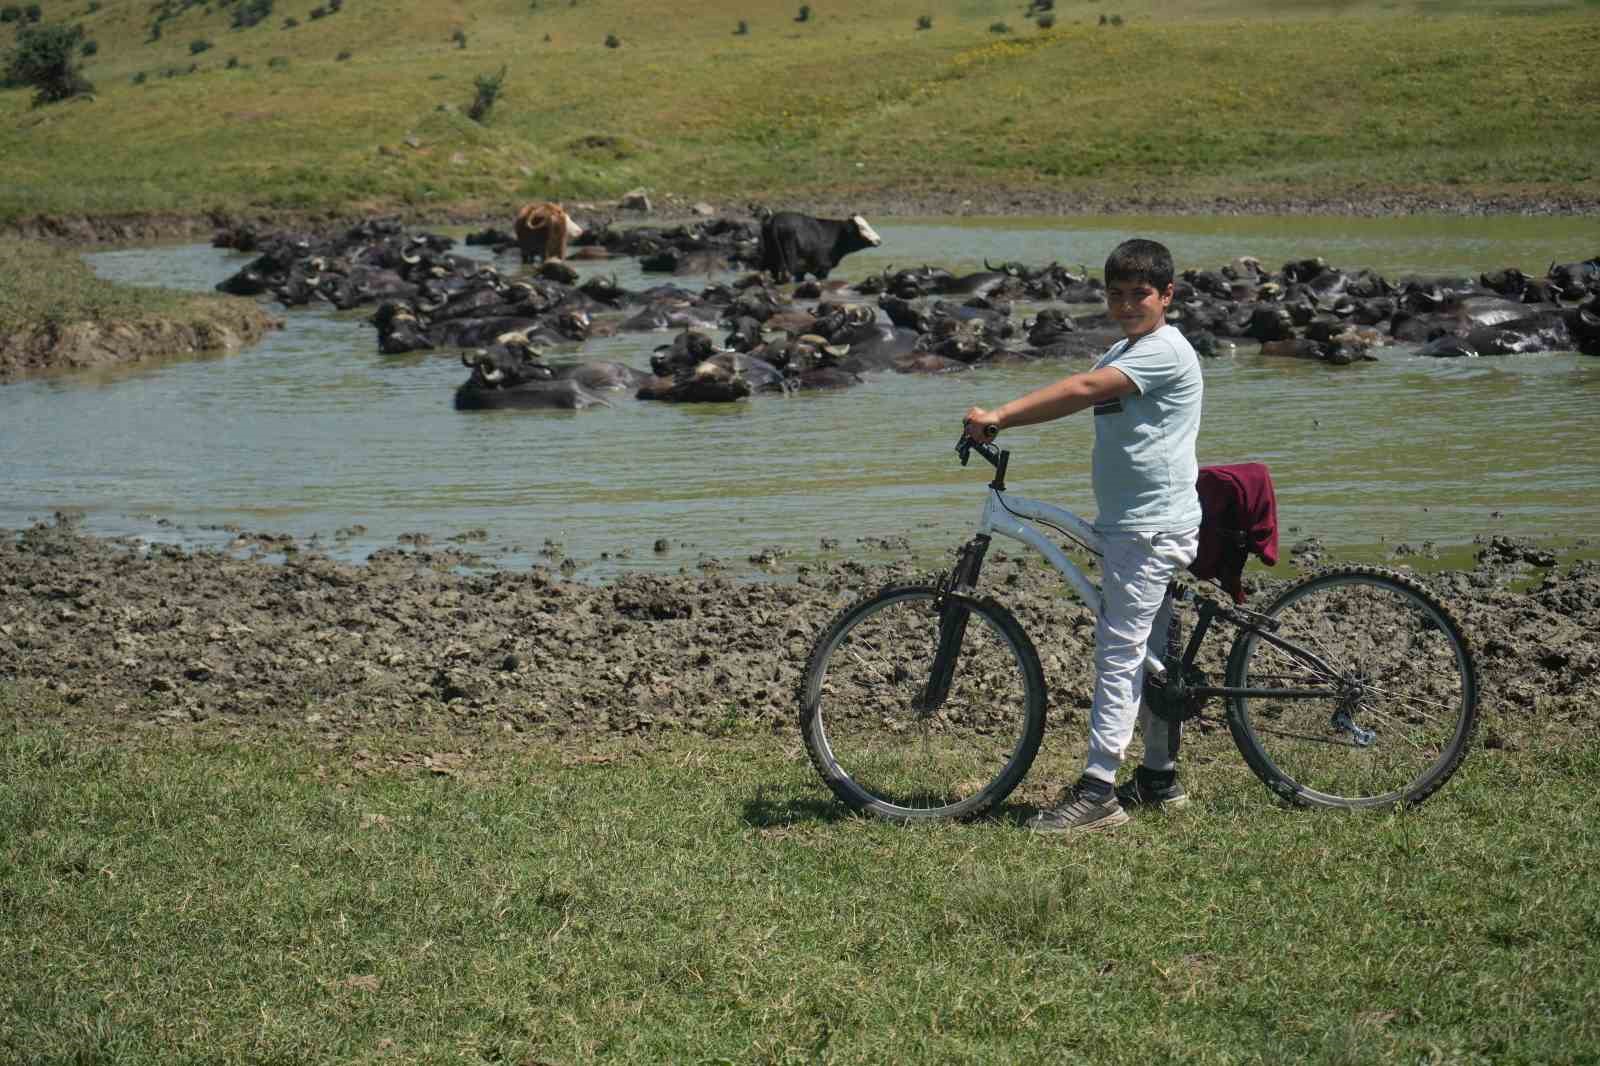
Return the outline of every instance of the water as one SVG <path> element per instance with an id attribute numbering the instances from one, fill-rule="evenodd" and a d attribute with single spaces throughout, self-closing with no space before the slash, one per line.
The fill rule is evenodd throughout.
<path id="1" fill-rule="evenodd" d="M 976 519 L 988 467 L 961 469 L 950 450 L 968 405 L 997 403 L 1055 378 L 1063 366 L 986 370 L 934 379 L 884 373 L 847 392 L 699 407 L 649 404 L 618 396 L 609 410 L 457 413 L 450 398 L 465 374 L 456 352 L 382 356 L 363 312 L 278 311 L 288 327 L 241 354 L 27 381 L 0 388 L 0 527 L 17 528 L 58 511 L 81 512 L 90 531 L 199 545 L 227 543 L 224 525 L 311 538 L 336 557 L 359 559 L 414 532 L 443 545 L 455 536 L 495 566 L 573 557 L 582 576 L 602 578 L 623 569 L 679 570 L 713 557 L 748 570 L 750 555 L 773 550 L 784 570 L 812 556 L 868 552 L 858 541 L 900 537 L 931 558 L 961 540 Z M 1202 463 L 1262 460 L 1274 471 L 1286 543 L 1313 533 L 1330 546 L 1380 556 L 1399 542 L 1464 547 L 1480 534 L 1507 533 L 1565 540 L 1600 531 L 1599 360 L 1567 353 L 1480 360 L 1429 360 L 1386 349 L 1380 362 L 1343 367 L 1262 358 L 1248 342 L 1234 358 L 1208 362 Z M 1097 266 L 1114 243 L 1134 233 L 1166 241 L 1182 266 L 1213 267 L 1248 253 L 1271 265 L 1316 254 L 1351 270 L 1462 275 L 1513 265 L 1532 273 L 1600 251 L 1600 224 L 1570 219 L 1085 218 L 875 222 L 885 246 L 847 258 L 837 276 L 853 281 L 884 268 L 928 263 L 966 272 L 988 259 Z M 1093 514 L 1087 475 L 1089 419 L 1007 433 L 1014 489 Z M 249 257 L 191 244 L 98 253 L 87 258 L 104 278 L 206 291 Z M 624 335 L 592 342 L 583 353 L 642 366 L 670 333 Z M 663 280 L 621 260 L 578 267 L 637 289 Z"/>

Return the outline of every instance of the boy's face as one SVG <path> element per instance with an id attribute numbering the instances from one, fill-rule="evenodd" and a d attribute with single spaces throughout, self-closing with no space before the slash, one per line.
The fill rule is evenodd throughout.
<path id="1" fill-rule="evenodd" d="M 1119 325 L 1127 338 L 1134 338 L 1153 331 L 1165 323 L 1165 315 L 1173 297 L 1172 284 L 1159 290 L 1147 281 L 1115 280 L 1107 283 L 1106 296 L 1110 315 Z"/>

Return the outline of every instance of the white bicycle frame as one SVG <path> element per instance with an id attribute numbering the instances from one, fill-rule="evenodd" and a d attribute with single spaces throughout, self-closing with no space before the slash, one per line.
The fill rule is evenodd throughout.
<path id="1" fill-rule="evenodd" d="M 990 485 L 979 521 L 979 534 L 998 534 L 1024 543 L 1041 553 L 1098 618 L 1101 611 L 1101 592 L 1056 543 L 1024 519 L 1040 520 L 1057 526 L 1096 551 L 1102 549 L 1102 540 L 1092 525 L 1073 512 L 1059 506 L 1028 497 L 1006 494 L 1003 499 L 1000 491 Z M 1165 673 L 1165 665 L 1159 656 L 1147 649 L 1145 666 L 1159 674 Z"/>

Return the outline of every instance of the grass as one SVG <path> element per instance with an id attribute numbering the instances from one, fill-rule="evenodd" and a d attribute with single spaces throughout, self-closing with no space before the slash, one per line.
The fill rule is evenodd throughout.
<path id="1" fill-rule="evenodd" d="M 1516 195 L 1600 195 L 1600 92 L 1589 72 L 1600 35 L 1590 3 L 1379 0 L 1285 4 L 1232 0 L 1179 5 L 1150 0 L 1061 3 L 1054 28 L 1041 31 L 1003 0 L 903 1 L 816 11 L 804 25 L 793 21 L 795 4 L 714 0 L 685 9 L 633 0 L 598 0 L 421 5 L 369 0 L 285 30 L 279 15 L 251 29 L 233 30 L 228 7 L 190 5 L 150 42 L 150 6 L 139 0 L 113 0 L 75 19 L 100 46 L 85 68 L 97 97 L 33 110 L 26 89 L 0 93 L 0 217 L 246 208 L 376 210 L 615 195 L 637 185 L 690 197 L 842 196 L 886 190 L 1040 188 L 1089 196 L 1318 196 L 1386 190 Z M 486 124 L 465 118 L 477 77 L 508 67 L 504 93 Z M 191 57 L 187 42 L 205 38 L 216 47 Z M 1101 12 L 1122 14 L 1122 27 L 1098 26 Z M 1003 16 L 1016 32 L 989 32 Z"/>
<path id="2" fill-rule="evenodd" d="M 98 278 L 79 256 L 41 242 L 0 237 L 0 335 L 0 339 L 83 322 L 124 326 L 157 321 L 201 323 L 221 317 L 226 321 L 238 317 L 238 309 L 250 305 L 233 297 L 198 295 L 154 287 L 122 285 Z"/>
<path id="3" fill-rule="evenodd" d="M 1057 729 L 1019 804 L 994 821 L 910 830 L 847 817 L 815 779 L 790 731 L 561 748 L 484 746 L 429 755 L 425 738 L 379 737 L 330 749 L 289 737 L 249 743 L 204 735 L 102 741 L 28 723 L 32 708 L 7 689 L 0 749 L 0 1060 L 23 1062 L 1048 1062 L 1593 1063 L 1600 1036 L 1600 901 L 1591 879 L 1600 837 L 1591 812 L 1600 746 L 1589 733 L 1533 751 L 1477 751 L 1443 793 L 1415 812 L 1352 817 L 1280 809 L 1222 741 L 1203 741 L 1186 777 L 1196 802 L 1181 817 L 1142 817 L 1116 833 L 1069 843 L 1032 840 L 1017 821 L 1072 764 L 1076 727 Z"/>

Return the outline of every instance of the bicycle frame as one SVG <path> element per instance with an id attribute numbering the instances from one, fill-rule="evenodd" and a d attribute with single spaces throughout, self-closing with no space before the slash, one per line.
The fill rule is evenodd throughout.
<path id="1" fill-rule="evenodd" d="M 1024 543 L 1042 554 L 1098 618 L 1101 608 L 1101 592 L 1058 544 L 1028 522 L 1032 519 L 1054 525 L 1097 552 L 1104 542 L 1092 525 L 1074 512 L 1042 500 L 1005 493 L 1004 478 L 1009 453 L 989 446 L 973 447 L 997 468 L 981 511 L 977 533 L 964 550 L 952 578 L 952 585 L 975 586 L 991 535 L 996 534 Z M 1194 663 L 1211 622 L 1219 617 L 1247 632 L 1252 632 L 1331 678 L 1338 674 L 1315 653 L 1275 635 L 1269 620 L 1200 597 L 1199 623 L 1186 646 L 1175 681 L 1194 697 L 1254 697 L 1323 698 L 1338 692 L 1329 688 L 1281 689 L 1239 688 L 1212 685 L 1186 686 L 1182 676 Z M 958 648 L 965 625 L 964 612 L 952 612 L 941 644 L 936 683 L 930 691 L 939 694 L 934 705 L 941 701 L 955 662 L 946 649 Z M 1159 677 L 1168 674 L 1168 665 L 1154 650 L 1146 650 L 1145 667 Z"/>

